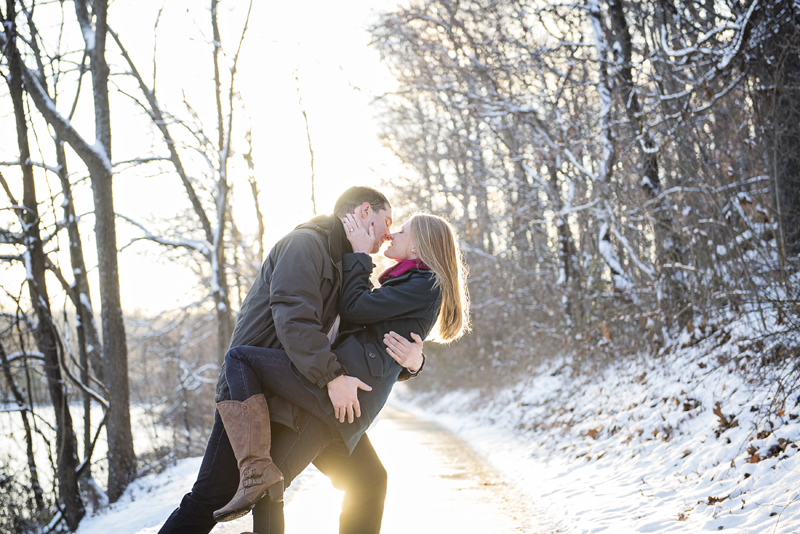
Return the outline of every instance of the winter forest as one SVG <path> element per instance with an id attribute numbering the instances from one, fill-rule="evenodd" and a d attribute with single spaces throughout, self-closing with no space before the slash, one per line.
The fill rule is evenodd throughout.
<path id="1" fill-rule="evenodd" d="M 395 224 L 418 209 L 441 215 L 457 226 L 468 264 L 473 331 L 449 347 L 426 343 L 426 375 L 412 385 L 415 392 L 475 389 L 487 395 L 531 377 L 559 357 L 574 376 L 590 377 L 611 365 L 654 357 L 662 368 L 676 361 L 673 349 L 699 345 L 734 347 L 714 364 L 769 392 L 750 440 L 797 412 L 800 394 L 800 3 L 787 0 L 576 0 L 403 0 L 375 11 L 364 40 L 391 76 L 393 87 L 369 95 L 381 145 L 399 164 L 370 178 L 395 204 Z M 171 10 L 168 2 L 110 2 L 106 0 L 7 0 L 1 7 L 0 186 L 0 532 L 75 532 L 84 517 L 118 500 L 132 481 L 203 453 L 214 415 L 214 385 L 241 303 L 270 247 L 284 231 L 328 208 L 317 189 L 324 180 L 334 183 L 332 196 L 358 182 L 358 174 L 325 176 L 324 155 L 304 93 L 305 70 L 296 75 L 295 116 L 306 150 L 289 176 L 280 176 L 255 141 L 271 124 L 251 118 L 259 93 L 242 89 L 245 78 L 271 85 L 271 71 L 241 68 L 245 55 L 267 54 L 250 42 L 265 35 L 252 1 L 223 0 Z M 140 254 L 180 272 L 193 298 L 158 310 L 134 310 L 124 303 L 125 261 Z M 139 181 L 140 203 L 162 202 L 160 215 L 137 219 L 116 208 L 127 200 L 118 188 Z M 303 203 L 300 218 L 273 236 L 275 205 Z M 191 54 L 195 78 L 177 81 L 170 71 Z M 720 401 L 715 410 L 721 432 L 734 425 Z M 275 182 L 294 182 L 296 190 L 283 198 Z M 166 38 L 179 27 L 189 39 Z M 153 446 L 133 445 L 141 433 Z"/>

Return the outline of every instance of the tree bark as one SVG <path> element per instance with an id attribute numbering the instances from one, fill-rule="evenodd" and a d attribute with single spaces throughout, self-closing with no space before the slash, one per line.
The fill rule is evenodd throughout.
<path id="1" fill-rule="evenodd" d="M 764 30 L 751 33 L 757 41 L 754 48 L 757 53 L 750 55 L 753 69 L 760 84 L 756 101 L 763 119 L 764 128 L 763 132 L 774 186 L 773 199 L 780 226 L 785 258 L 800 255 L 800 128 L 800 89 L 800 12 L 794 2 L 784 0 L 764 4 L 760 11 L 754 15 L 761 19 L 754 21 Z"/>
<path id="2" fill-rule="evenodd" d="M 248 131 L 246 137 L 248 144 L 248 153 L 244 155 L 246 161 L 248 166 L 249 176 L 249 183 L 254 202 L 257 224 L 258 222 L 257 233 L 257 252 L 259 265 L 264 259 L 264 249 L 263 242 L 265 230 L 264 219 L 263 215 L 260 209 L 259 191 L 255 173 L 255 167 L 253 155 L 253 148 L 250 129 Z"/>
<path id="3" fill-rule="evenodd" d="M 68 177 L 66 157 L 63 140 L 56 134 L 55 139 L 58 173 L 64 197 L 63 207 L 69 243 L 70 261 L 73 273 L 74 281 L 68 290 L 76 310 L 76 328 L 78 341 L 79 359 L 81 367 L 81 382 L 88 386 L 90 381 L 89 372 L 90 364 L 96 375 L 102 382 L 103 370 L 103 361 L 99 338 L 92 307 L 80 232 L 74 206 L 71 185 Z M 91 395 L 84 393 L 84 457 L 87 461 L 91 447 Z M 86 476 L 91 476 L 91 462 L 86 467 Z"/>
<path id="4" fill-rule="evenodd" d="M 94 196 L 96 245 L 97 245 L 103 337 L 104 373 L 102 378 L 109 390 L 110 400 L 107 429 L 108 449 L 108 495 L 111 502 L 116 501 L 127 486 L 136 476 L 136 457 L 134 452 L 130 418 L 127 345 L 121 306 L 113 192 L 113 175 L 111 167 L 111 136 L 108 85 L 109 68 L 105 58 L 105 48 L 107 32 L 107 0 L 93 0 L 94 28 L 88 14 L 87 0 L 76 0 L 76 12 L 85 37 L 91 35 L 85 42 L 90 56 L 90 70 L 92 75 L 95 117 L 95 131 L 100 147 L 94 146 L 95 152 L 103 151 L 91 162 L 87 162 Z"/>
<path id="5" fill-rule="evenodd" d="M 641 173 L 641 187 L 649 199 L 656 199 L 663 190 L 659 173 L 659 151 L 647 127 L 643 108 L 638 96 L 633 79 L 632 39 L 621 0 L 608 0 L 609 15 L 615 43 L 613 49 L 617 55 L 615 59 L 617 76 L 619 81 L 620 97 L 628 118 L 628 122 L 639 146 Z M 659 265 L 682 263 L 682 239 L 679 233 L 675 231 L 671 208 L 667 199 L 655 203 L 652 216 L 654 225 L 656 260 Z M 680 326 L 686 325 L 693 315 L 692 308 L 689 304 L 682 273 L 678 269 L 670 268 L 662 272 L 669 305 L 665 311 L 665 319 L 670 325 L 675 319 Z M 673 316 L 674 311 L 680 312 Z"/>
<path id="6" fill-rule="evenodd" d="M 564 208 L 560 190 L 561 185 L 558 178 L 558 166 L 553 162 L 548 162 L 549 184 L 551 188 L 550 195 L 553 206 L 553 210 L 558 218 L 555 222 L 557 230 L 557 254 L 562 275 L 559 277 L 562 281 L 565 295 L 564 312 L 571 322 L 574 317 L 573 300 L 576 296 L 571 290 L 574 284 L 573 262 L 574 250 L 574 245 L 571 230 L 569 225 L 568 216 L 560 213 Z"/>
<path id="7" fill-rule="evenodd" d="M 23 91 L 23 68 L 19 52 L 16 47 L 15 0 L 7 0 L 8 21 L 4 25 L 7 39 L 6 52 L 9 62 L 9 75 L 7 79 L 14 110 L 23 181 L 23 208 L 20 213 L 25 235 L 26 255 L 29 268 L 27 277 L 30 299 L 37 318 L 37 324 L 34 334 L 39 349 L 44 355 L 48 388 L 56 419 L 57 465 L 58 486 L 67 524 L 74 531 L 85 514 L 85 509 L 79 493 L 77 470 L 79 463 L 76 437 L 74 433 L 67 395 L 61 371 L 59 352 L 61 345 L 52 319 L 45 279 L 45 257 L 40 234 L 40 226 L 33 171 L 31 163 Z"/>
<path id="8" fill-rule="evenodd" d="M 221 364 L 229 344 L 233 330 L 233 316 L 231 310 L 225 258 L 226 220 L 228 216 L 229 203 L 228 196 L 230 187 L 227 178 L 227 169 L 230 150 L 230 140 L 233 110 L 229 109 L 227 129 L 221 99 L 222 89 L 219 62 L 221 51 L 221 36 L 219 30 L 217 12 L 218 0 L 211 0 L 211 19 L 213 38 L 213 61 L 215 85 L 215 98 L 217 114 L 219 167 L 218 171 L 216 207 L 217 211 L 217 227 L 214 235 L 212 255 L 212 280 L 218 327 L 217 338 L 219 359 Z M 233 76 L 235 72 L 235 61 L 232 71 L 229 101 L 233 95 Z"/>

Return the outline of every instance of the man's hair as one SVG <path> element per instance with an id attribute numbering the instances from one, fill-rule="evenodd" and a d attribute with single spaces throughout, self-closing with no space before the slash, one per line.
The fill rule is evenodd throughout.
<path id="1" fill-rule="evenodd" d="M 365 186 L 353 186 L 344 192 L 338 199 L 334 208 L 334 216 L 341 218 L 349 211 L 353 211 L 365 202 L 369 203 L 373 211 L 378 212 L 388 208 L 390 204 L 387 198 L 380 192 L 373 188 Z"/>

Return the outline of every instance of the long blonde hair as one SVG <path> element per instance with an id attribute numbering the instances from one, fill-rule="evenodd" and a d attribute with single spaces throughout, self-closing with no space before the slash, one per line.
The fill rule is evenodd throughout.
<path id="1" fill-rule="evenodd" d="M 418 258 L 428 266 L 435 276 L 435 286 L 441 289 L 441 305 L 436 323 L 431 334 L 434 340 L 446 343 L 457 339 L 470 329 L 469 318 L 469 297 L 466 283 L 467 268 L 456 238 L 456 231 L 449 222 L 438 216 L 427 214 L 415 214 L 410 220 L 410 230 Z"/>

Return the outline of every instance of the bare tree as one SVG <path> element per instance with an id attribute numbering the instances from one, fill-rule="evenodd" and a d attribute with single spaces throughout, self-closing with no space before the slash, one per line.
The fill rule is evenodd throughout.
<path id="1" fill-rule="evenodd" d="M 109 453 L 109 497 L 115 501 L 135 475 L 136 468 L 130 424 L 127 369 L 127 349 L 119 293 L 115 218 L 113 206 L 113 173 L 110 161 L 110 110 L 108 98 L 108 67 L 105 60 L 105 44 L 107 3 L 99 1 L 93 3 L 90 12 L 88 3 L 83 0 L 76 0 L 75 7 L 85 41 L 93 82 L 95 121 L 97 144 L 89 144 L 60 112 L 39 77 L 24 64 L 18 50 L 5 47 L 4 52 L 9 61 L 19 61 L 21 79 L 37 110 L 60 138 L 72 148 L 89 171 L 95 200 L 96 239 L 99 263 L 102 323 L 103 327 L 103 380 L 109 387 L 111 405 L 107 430 Z"/>
<path id="2" fill-rule="evenodd" d="M 106 49 L 108 0 L 92 0 L 90 14 L 88 0 L 75 0 L 76 11 L 90 60 L 90 71 L 92 78 L 95 119 L 95 134 L 100 146 L 93 146 L 95 155 L 100 157 L 84 161 L 89 169 L 95 201 L 95 230 L 98 254 L 98 269 L 100 276 L 101 311 L 103 328 L 104 358 L 103 380 L 110 389 L 110 407 L 107 426 L 109 475 L 108 493 L 112 503 L 120 497 L 124 489 L 136 477 L 136 459 L 133 447 L 130 414 L 127 347 L 120 298 L 115 215 L 113 197 L 113 175 L 111 167 L 111 128 L 108 84 L 109 68 L 105 58 Z M 96 159 L 102 160 L 102 165 L 98 165 Z"/>
<path id="3" fill-rule="evenodd" d="M 670 328 L 691 330 L 694 320 L 714 321 L 729 310 L 739 311 L 773 299 L 762 284 L 775 284 L 778 255 L 796 270 L 790 235 L 776 235 L 793 224 L 779 211 L 792 205 L 794 140 L 795 69 L 797 24 L 795 6 L 785 2 L 710 3 L 601 1 L 551 2 L 428 0 L 388 13 L 373 29 L 376 46 L 401 83 L 400 90 L 381 99 L 387 111 L 385 142 L 417 173 L 401 190 L 419 206 L 458 220 L 472 268 L 471 290 L 475 298 L 475 334 L 461 343 L 477 345 L 477 354 L 496 352 L 481 340 L 531 336 L 530 348 L 548 342 L 572 344 L 579 333 L 584 344 L 600 338 L 610 347 L 615 336 L 630 336 L 634 344 L 657 343 Z M 784 31 L 766 30 L 778 19 Z M 780 141 L 782 150 L 764 150 Z M 787 253 L 774 254 L 785 242 Z"/>
<path id="4" fill-rule="evenodd" d="M 311 179 L 310 182 L 312 210 L 313 215 L 317 215 L 317 211 L 315 193 L 315 170 L 314 153 L 307 111 L 303 104 L 301 88 L 300 83 L 299 74 L 295 72 L 295 79 L 297 84 L 297 88 L 299 105 L 304 121 L 307 137 L 310 160 Z"/>
<path id="5" fill-rule="evenodd" d="M 217 0 L 212 0 L 210 9 L 212 65 L 214 74 L 215 136 L 206 132 L 195 110 L 189 102 L 184 102 L 190 117 L 181 122 L 171 118 L 177 115 L 166 113 L 156 96 L 156 87 L 149 87 L 117 34 L 111 32 L 144 98 L 140 104 L 147 112 L 162 136 L 169 154 L 169 159 L 182 183 L 202 232 L 200 239 L 180 234 L 166 235 L 146 228 L 139 222 L 129 221 L 143 229 L 143 238 L 167 247 L 186 250 L 201 256 L 207 264 L 210 277 L 210 291 L 217 320 L 217 344 L 220 361 L 224 356 L 233 330 L 233 313 L 230 296 L 229 267 L 234 261 L 231 245 L 232 217 L 230 210 L 231 181 L 228 172 L 233 153 L 234 121 L 237 101 L 236 78 L 239 57 L 249 25 L 251 2 L 248 10 L 235 52 L 229 59 L 230 76 L 226 83 L 222 78 L 220 64 L 223 59 L 222 37 L 219 29 Z M 213 170 L 213 175 L 204 177 L 214 185 L 207 188 L 213 191 L 211 198 L 204 200 L 197 192 L 202 177 L 193 177 L 184 164 L 184 156 L 172 132 L 171 124 L 186 129 L 195 143 L 193 150 L 201 155 Z M 211 141 L 216 136 L 216 142 Z"/>
<path id="6" fill-rule="evenodd" d="M 8 85 L 14 109 L 23 182 L 23 200 L 21 205 L 12 197 L 8 199 L 12 205 L 19 206 L 17 211 L 24 234 L 24 251 L 25 263 L 28 267 L 27 282 L 30 298 L 37 320 L 35 335 L 37 344 L 44 357 L 50 397 L 56 416 L 58 479 L 61 498 L 67 523 L 71 530 L 75 530 L 86 512 L 78 490 L 78 462 L 77 441 L 74 433 L 67 392 L 62 374 L 61 355 L 63 348 L 53 321 L 45 278 L 46 267 L 42 240 L 40 234 L 39 206 L 37 201 L 28 135 L 27 121 L 24 106 L 23 79 L 23 66 L 17 45 L 15 1 L 10 0 L 7 4 L 7 18 L 3 18 L 6 54 L 9 59 L 9 70 Z"/>

